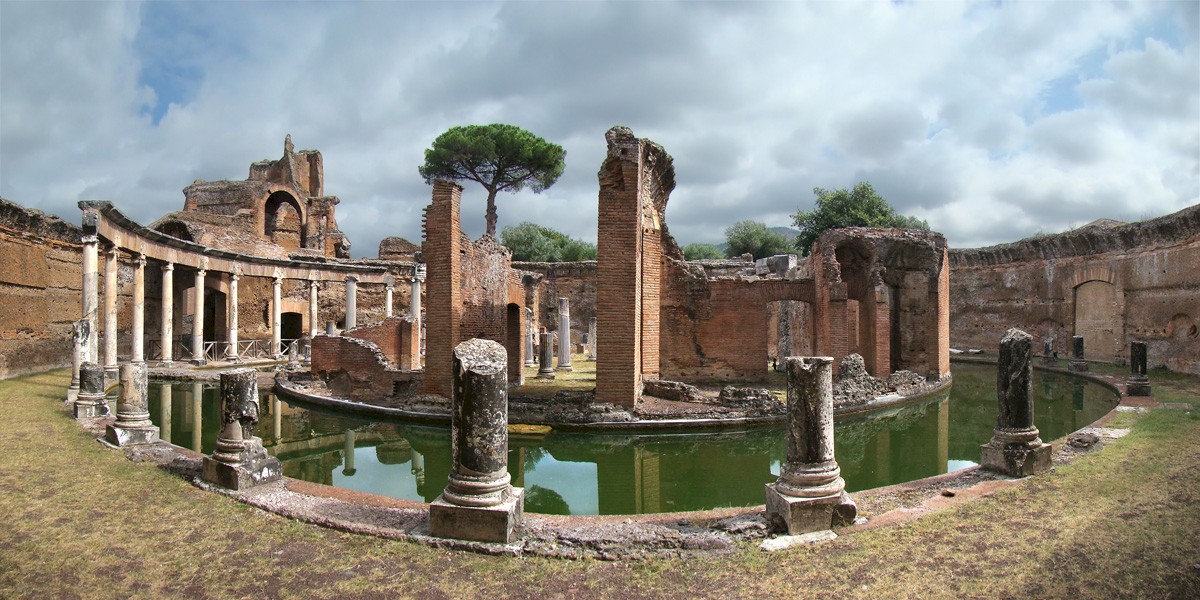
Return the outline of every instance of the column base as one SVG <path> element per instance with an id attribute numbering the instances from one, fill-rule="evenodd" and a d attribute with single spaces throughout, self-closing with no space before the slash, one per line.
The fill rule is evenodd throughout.
<path id="1" fill-rule="evenodd" d="M 207 364 L 207 360 L 203 359 L 193 359 L 187 362 L 195 366 L 203 366 Z"/>
<path id="2" fill-rule="evenodd" d="M 97 401 L 79 400 L 74 401 L 73 413 L 74 419 L 93 418 L 106 416 L 110 414 L 110 409 L 106 402 L 102 401 L 96 402 Z"/>
<path id="3" fill-rule="evenodd" d="M 845 491 L 825 497 L 811 498 L 800 498 L 786 495 L 777 490 L 775 483 L 765 485 L 766 511 L 768 516 L 781 522 L 790 536 L 817 531 L 829 530 L 833 525 L 844 525 L 852 523 L 857 515 L 857 506 Z"/>
<path id="4" fill-rule="evenodd" d="M 596 360 L 596 356 L 592 355 L 589 355 L 586 360 L 589 362 L 595 362 Z"/>
<path id="5" fill-rule="evenodd" d="M 1138 396 L 1140 397 L 1151 396 L 1151 386 L 1147 380 L 1139 380 L 1131 379 L 1127 381 L 1126 392 L 1128 396 Z"/>
<path id="6" fill-rule="evenodd" d="M 1039 441 L 1028 443 L 1011 443 L 1007 444 L 993 440 L 981 446 L 981 456 L 980 465 L 984 469 L 1003 474 L 1016 478 L 1021 478 L 1045 472 L 1051 468 L 1052 447 Z"/>
<path id="7" fill-rule="evenodd" d="M 529 360 L 531 361 L 526 361 L 522 364 L 527 367 L 537 366 L 537 362 L 535 361 Z"/>
<path id="8" fill-rule="evenodd" d="M 539 371 L 535 378 L 540 379 L 556 379 L 555 371 Z"/>
<path id="9" fill-rule="evenodd" d="M 495 506 L 487 507 L 465 507 L 452 504 L 446 501 L 443 494 L 430 504 L 430 533 L 435 537 L 506 544 L 514 541 L 516 531 L 523 519 L 523 489 L 510 487 L 507 500 Z"/>
<path id="10" fill-rule="evenodd" d="M 122 447 L 133 445 L 146 444 L 154 443 L 160 440 L 160 428 L 156 426 L 134 427 L 118 427 L 111 424 L 106 427 L 105 440 L 110 443 L 117 446 Z"/>
<path id="11" fill-rule="evenodd" d="M 1088 362 L 1084 360 L 1074 360 L 1074 359 L 1069 362 L 1068 369 L 1075 372 L 1089 372 Z"/>
<path id="12" fill-rule="evenodd" d="M 78 398 L 79 393 L 80 389 L 77 384 L 67 388 L 66 403 L 74 405 L 73 404 Z"/>
<path id="13" fill-rule="evenodd" d="M 572 366 L 570 365 L 562 365 L 555 368 L 556 371 L 568 372 L 572 372 L 573 370 Z"/>
<path id="14" fill-rule="evenodd" d="M 219 461 L 209 456 L 205 457 L 202 465 L 201 478 L 205 481 L 224 488 L 234 490 L 243 490 L 282 479 L 282 469 L 280 461 L 266 452 L 259 438 L 255 437 L 246 442 L 247 447 L 241 454 L 239 462 L 229 463 Z"/>

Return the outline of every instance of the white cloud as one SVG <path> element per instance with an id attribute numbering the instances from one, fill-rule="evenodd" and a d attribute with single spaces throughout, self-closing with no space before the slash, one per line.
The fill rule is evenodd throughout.
<path id="1" fill-rule="evenodd" d="M 416 172 L 426 146 L 448 126 L 473 122 L 510 121 L 565 146 L 567 170 L 557 185 L 539 196 L 528 192 L 500 198 L 501 227 L 531 220 L 590 240 L 595 238 L 596 171 L 605 153 L 603 131 L 620 123 L 662 144 L 675 158 L 678 180 L 667 220 L 680 242 L 721 240 L 725 226 L 747 217 L 785 226 L 794 210 L 811 207 L 813 187 L 844 187 L 866 178 L 900 210 L 928 220 L 956 246 L 998 243 L 1106 217 L 1128 220 L 1200 202 L 1200 63 L 1194 3 L 946 3 L 512 3 L 508 4 L 358 3 L 281 5 L 274 3 L 0 3 L 0 194 L 76 221 L 79 198 L 107 198 L 142 223 L 182 206 L 181 189 L 195 179 L 242 179 L 250 162 L 279 156 L 284 134 L 324 154 L 327 193 L 339 196 L 338 221 L 354 242 L 354 255 L 372 255 L 380 237 L 397 234 L 416 240 L 429 191 Z M 475 235 L 483 229 L 482 191 L 466 184 L 463 224 Z"/>

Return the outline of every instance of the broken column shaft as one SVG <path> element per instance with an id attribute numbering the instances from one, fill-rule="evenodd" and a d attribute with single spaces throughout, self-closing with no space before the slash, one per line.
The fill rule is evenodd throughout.
<path id="1" fill-rule="evenodd" d="M 1040 440 L 1038 430 L 1034 425 L 1034 402 L 1032 392 L 1032 336 L 1016 328 L 1009 330 L 1001 340 L 999 350 L 997 384 L 998 416 L 992 439 L 981 447 L 981 464 L 983 468 L 1015 477 L 1022 477 L 1046 471 L 1050 468 L 1051 448 Z"/>
<path id="2" fill-rule="evenodd" d="M 511 487 L 508 466 L 507 356 L 503 346 L 491 340 L 472 339 L 457 345 L 452 354 L 453 387 L 452 392 L 451 470 L 445 490 L 430 506 L 430 530 L 434 536 L 470 540 L 507 543 L 511 541 L 523 514 L 523 490 Z"/>
<path id="3" fill-rule="evenodd" d="M 1130 364 L 1131 372 L 1127 384 L 1127 396 L 1151 396 L 1151 389 L 1147 375 L 1147 347 L 1145 342 L 1133 341 L 1130 345 Z"/>
<path id="4" fill-rule="evenodd" d="M 105 399 L 104 368 L 93 362 L 88 361 L 81 364 L 80 369 L 80 376 L 79 391 L 75 401 L 73 414 L 76 419 L 83 418 L 99 417 L 109 414 L 109 408 Z"/>
<path id="5" fill-rule="evenodd" d="M 539 358 L 539 370 L 536 377 L 543 379 L 553 379 L 556 377 L 553 365 L 553 335 L 549 333 L 543 327 L 540 335 Z"/>
<path id="6" fill-rule="evenodd" d="M 1072 337 L 1072 356 L 1068 366 L 1070 371 L 1085 372 L 1089 370 L 1088 364 L 1084 356 L 1084 336 L 1077 335 Z"/>
<path id="7" fill-rule="evenodd" d="M 203 460 L 201 477 L 206 481 L 232 490 L 241 490 L 278 480 L 282 477 L 282 470 L 279 460 L 267 454 L 260 439 L 253 434 L 259 417 L 257 373 L 254 369 L 244 368 L 225 372 L 220 375 L 222 408 L 222 428 L 217 440 L 214 452 Z"/>
<path id="8" fill-rule="evenodd" d="M 844 490 L 845 484 L 834 456 L 832 369 L 833 359 L 829 357 L 787 357 L 785 361 L 788 386 L 787 415 L 788 454 L 777 482 L 766 485 L 766 503 L 768 516 L 783 522 L 788 533 L 792 535 L 830 529 L 835 522 L 853 522 L 857 509 Z"/>
<path id="9" fill-rule="evenodd" d="M 159 427 L 153 425 L 148 410 L 148 390 L 147 371 L 145 363 L 122 364 L 119 370 L 121 390 L 117 406 L 115 422 L 107 426 L 105 438 L 108 442 L 118 446 L 153 443 L 159 441 Z"/>

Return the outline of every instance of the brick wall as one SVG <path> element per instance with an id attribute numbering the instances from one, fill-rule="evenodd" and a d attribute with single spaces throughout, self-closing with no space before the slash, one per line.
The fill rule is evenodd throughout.
<path id="1" fill-rule="evenodd" d="M 360 327 L 344 332 L 344 336 L 371 342 L 378 348 L 382 357 L 390 368 L 402 370 L 414 370 L 419 368 L 419 347 L 415 345 L 419 338 L 413 335 L 414 320 L 408 316 L 387 318 L 380 322 Z"/>
<path id="2" fill-rule="evenodd" d="M 398 385 L 407 386 L 417 375 L 410 371 L 401 371 L 389 367 L 379 347 L 368 341 L 351 337 L 319 335 L 311 341 L 311 372 L 326 380 L 334 394 L 358 401 L 370 402 L 392 397 Z"/>

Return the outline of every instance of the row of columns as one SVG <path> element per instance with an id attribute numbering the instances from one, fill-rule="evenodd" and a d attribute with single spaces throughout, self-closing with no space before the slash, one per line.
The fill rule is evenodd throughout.
<path id="1" fill-rule="evenodd" d="M 103 302 L 104 345 L 101 357 L 98 336 L 99 306 L 99 240 L 97 235 L 83 236 L 82 319 L 87 322 L 87 327 L 81 328 L 78 355 L 74 364 L 92 361 L 102 364 L 108 377 L 115 380 L 117 371 L 117 277 L 119 250 L 115 245 L 105 250 Z M 131 363 L 145 363 L 145 269 L 147 262 L 145 255 L 137 254 L 134 263 Z M 173 363 L 174 276 L 175 266 L 171 261 L 162 265 L 161 316 L 162 364 Z M 194 287 L 191 353 L 196 364 L 204 364 L 204 283 L 208 272 L 203 263 L 194 273 Z M 238 286 L 240 271 L 231 272 L 227 300 L 228 344 L 224 359 L 238 361 Z M 283 276 L 276 275 L 273 279 L 271 309 L 271 355 L 277 358 L 282 355 L 281 322 L 281 291 Z M 357 277 L 349 274 L 346 278 L 346 330 L 357 326 Z M 309 302 L 310 336 L 318 334 L 318 300 L 319 282 L 311 280 Z M 420 321 L 420 289 L 423 272 L 412 279 L 411 313 Z M 392 316 L 393 282 L 390 276 L 386 284 L 386 316 Z"/>

